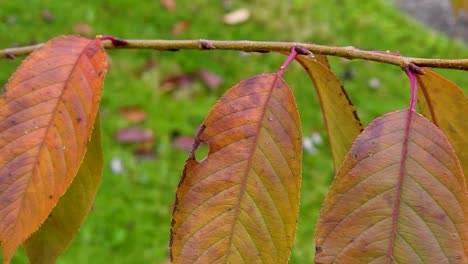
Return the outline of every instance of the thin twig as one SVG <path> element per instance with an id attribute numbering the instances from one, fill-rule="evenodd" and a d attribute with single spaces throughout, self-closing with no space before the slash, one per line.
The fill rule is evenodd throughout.
<path id="1" fill-rule="evenodd" d="M 315 54 L 329 55 L 351 59 L 362 59 L 396 65 L 405 68 L 411 63 L 421 67 L 444 68 L 451 69 L 468 70 L 468 59 L 434 59 L 396 56 L 390 53 L 361 50 L 351 46 L 343 47 L 319 45 L 310 43 L 286 42 L 256 41 L 246 41 L 248 40 L 236 41 L 206 40 L 125 40 L 125 45 L 114 46 L 110 40 L 102 40 L 106 49 L 135 49 L 174 50 L 190 49 L 201 50 L 238 50 L 248 52 L 288 52 L 295 46 L 300 46 L 310 51 Z M 13 58 L 17 56 L 25 55 L 40 47 L 42 44 L 31 46 L 27 46 L 0 50 L 0 58 Z"/>

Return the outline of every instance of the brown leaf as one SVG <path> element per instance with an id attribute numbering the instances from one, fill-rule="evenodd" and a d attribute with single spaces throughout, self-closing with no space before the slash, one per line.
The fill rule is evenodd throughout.
<path id="1" fill-rule="evenodd" d="M 193 143 L 193 137 L 187 136 L 179 136 L 175 138 L 173 142 L 173 146 L 178 149 L 183 150 L 189 151 L 192 149 Z"/>
<path id="2" fill-rule="evenodd" d="M 143 122 L 147 119 L 147 115 L 145 111 L 143 109 L 136 107 L 122 107 L 124 108 L 120 108 L 118 112 L 120 117 L 121 117 L 127 121 L 137 123 Z"/>
<path id="3" fill-rule="evenodd" d="M 75 177 L 82 162 L 97 114 L 102 88 L 103 80 L 107 70 L 106 54 L 99 40 L 92 40 L 74 36 L 61 36 L 48 41 L 44 46 L 30 55 L 11 77 L 6 87 L 7 92 L 0 97 L 0 161 L 0 223 L 0 239 L 2 243 L 4 263 L 8 263 L 18 246 L 26 240 L 45 220 L 57 203 L 59 199 L 66 191 Z"/>
<path id="4" fill-rule="evenodd" d="M 177 192 L 171 231 L 170 253 L 173 263 L 187 262 L 212 263 L 287 263 L 295 236 L 298 215 L 302 157 L 300 119 L 292 92 L 285 82 L 275 74 L 266 74 L 252 77 L 241 82 L 229 90 L 216 104 L 205 119 L 196 137 L 197 143 L 206 142 L 209 147 L 208 156 L 199 162 L 195 158 L 193 151 L 187 160 Z"/>
<path id="5" fill-rule="evenodd" d="M 223 83 L 223 79 L 219 76 L 215 74 L 210 71 L 203 69 L 199 69 L 194 72 L 194 75 L 201 79 L 208 87 L 214 90 L 215 89 L 219 88 L 222 83 Z"/>
<path id="6" fill-rule="evenodd" d="M 468 255 L 468 194 L 465 180 L 455 153 L 443 132 L 427 119 L 415 112 L 406 109 L 383 115 L 372 122 L 358 137 L 353 144 L 339 172 L 335 177 L 321 209 L 316 228 L 315 240 L 316 246 L 316 263 L 466 263 Z"/>
<path id="7" fill-rule="evenodd" d="M 224 23 L 230 25 L 234 25 L 246 22 L 250 17 L 250 13 L 249 9 L 245 8 L 240 8 L 224 15 L 223 19 Z"/>
<path id="8" fill-rule="evenodd" d="M 178 36 L 185 32 L 186 30 L 190 28 L 191 25 L 189 21 L 183 20 L 184 21 L 180 21 L 173 25 L 172 30 L 172 35 L 174 36 Z"/>
<path id="9" fill-rule="evenodd" d="M 168 10 L 168 11 L 172 12 L 176 10 L 176 1 L 174 0 L 161 0 L 160 2 L 162 6 Z"/>
<path id="10" fill-rule="evenodd" d="M 134 156 L 139 160 L 157 160 L 158 158 L 158 157 L 154 150 L 145 146 L 142 146 L 133 151 Z"/>
<path id="11" fill-rule="evenodd" d="M 89 24 L 83 23 L 79 23 L 74 25 L 73 25 L 72 29 L 73 33 L 89 36 L 94 35 L 94 30 Z"/>
<path id="12" fill-rule="evenodd" d="M 189 74 L 179 74 L 177 75 L 173 75 L 168 77 L 161 82 L 160 89 L 161 91 L 166 92 L 172 91 L 174 88 L 178 87 L 178 88 L 187 86 L 191 85 L 194 81 L 193 75 Z"/>
<path id="13" fill-rule="evenodd" d="M 55 20 L 55 16 L 47 9 L 43 9 L 45 10 L 42 10 L 41 15 L 42 19 L 47 23 L 51 23 Z"/>
<path id="14" fill-rule="evenodd" d="M 119 142 L 120 143 L 136 143 L 153 142 L 154 140 L 154 135 L 153 131 L 149 129 L 135 128 L 123 128 L 116 132 L 115 136 L 115 140 Z"/>

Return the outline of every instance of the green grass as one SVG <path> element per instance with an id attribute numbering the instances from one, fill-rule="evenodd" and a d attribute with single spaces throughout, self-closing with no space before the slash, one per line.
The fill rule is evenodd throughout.
<path id="1" fill-rule="evenodd" d="M 245 57 L 234 51 L 191 51 L 165 52 L 137 50 L 113 50 L 109 52 L 112 62 L 106 81 L 101 107 L 105 161 L 103 181 L 93 208 L 75 239 L 57 263 L 159 263 L 168 259 L 168 243 L 171 208 L 176 188 L 187 153 L 173 148 L 171 134 L 175 132 L 185 135 L 192 135 L 214 102 L 230 87 L 242 79 L 256 74 L 276 71 L 285 57 L 278 54 L 252 54 Z M 245 1 L 233 1 L 233 8 L 248 7 L 252 13 L 251 19 L 243 25 L 227 26 L 221 21 L 225 11 L 220 1 L 178 0 L 176 12 L 168 12 L 156 1 L 109 0 L 105 1 L 27 1 L 1 1 L 0 6 L 0 48 L 46 41 L 54 36 L 73 33 L 72 26 L 78 23 L 87 23 L 99 34 L 108 34 L 124 38 L 157 39 L 182 39 L 269 40 L 304 41 L 330 45 L 352 45 L 363 49 L 399 51 L 408 56 L 423 57 L 468 58 L 467 46 L 434 33 L 407 19 L 386 1 L 337 0 L 323 1 L 314 0 L 274 1 L 269 0 Z M 409 97 L 409 86 L 407 78 L 401 70 L 394 66 L 362 61 L 345 62 L 337 58 L 331 58 L 332 67 L 339 76 L 351 69 L 355 74 L 353 79 L 343 82 L 365 125 L 383 113 L 407 107 Z M 311 263 L 314 254 L 313 231 L 319 208 L 333 175 L 328 147 L 324 144 L 319 147 L 319 155 L 304 154 L 303 180 L 298 233 L 290 263 Z M 132 146 L 121 145 L 113 140 L 113 135 L 118 129 L 130 125 L 118 116 L 117 111 L 124 106 L 139 106 L 145 109 L 150 117 L 142 126 L 152 129 L 156 135 L 155 150 L 158 156 L 157 161 L 138 161 L 132 155 Z M 325 136 L 317 100 L 310 81 L 299 65 L 293 64 L 284 75 L 295 93 L 300 112 L 304 134 L 316 131 Z M 170 74 L 192 71 L 199 68 L 205 68 L 221 76 L 225 80 L 221 90 L 211 91 L 199 82 L 176 94 L 163 94 L 158 89 L 159 82 Z M 14 61 L 0 60 L 0 85 L 6 83 L 8 77 L 20 63 L 20 59 Z M 466 73 L 459 71 L 443 71 L 444 75 L 463 87 L 467 87 Z M 180 36 L 171 36 L 172 24 L 182 20 L 190 21 L 191 27 Z M 117 175 L 110 170 L 110 160 L 116 157 L 123 159 L 125 174 Z M 158 66 L 140 76 L 134 72 L 150 59 L 158 61 Z M 380 79 L 381 87 L 377 90 L 369 89 L 367 82 L 372 76 Z M 54 20 L 48 23 L 41 18 L 41 12 L 46 9 L 54 15 Z M 19 250 L 13 263 L 25 263 L 25 256 Z"/>

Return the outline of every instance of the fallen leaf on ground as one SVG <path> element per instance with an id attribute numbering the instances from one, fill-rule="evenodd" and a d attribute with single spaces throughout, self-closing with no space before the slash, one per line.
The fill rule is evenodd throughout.
<path id="1" fill-rule="evenodd" d="M 147 119 L 147 115 L 145 111 L 143 109 L 135 107 L 124 107 L 118 110 L 118 112 L 119 116 L 128 121 L 131 122 L 137 123 L 145 121 Z"/>
<path id="2" fill-rule="evenodd" d="M 184 21 L 180 21 L 173 25 L 172 30 L 172 34 L 173 36 L 177 36 L 185 32 L 191 25 L 189 21 L 183 20 Z"/>
<path id="3" fill-rule="evenodd" d="M 193 137 L 189 136 L 179 136 L 175 138 L 173 142 L 173 146 L 178 149 L 183 150 L 189 151 L 192 149 L 193 143 Z"/>
<path id="4" fill-rule="evenodd" d="M 171 12 L 175 11 L 176 7 L 176 3 L 175 0 L 161 0 L 160 2 L 163 7 L 167 9 L 167 10 Z"/>
<path id="5" fill-rule="evenodd" d="M 246 8 L 240 8 L 224 15 L 223 19 L 224 23 L 230 25 L 234 25 L 242 23 L 247 21 L 250 17 L 250 11 Z"/>
<path id="6" fill-rule="evenodd" d="M 93 35 L 95 31 L 94 30 L 89 24 L 83 23 L 77 23 L 79 24 L 75 24 L 72 28 L 73 33 L 84 35 L 89 35 L 87 36 Z"/>
<path id="7" fill-rule="evenodd" d="M 195 79 L 189 74 L 184 74 L 179 74 L 170 76 L 165 79 L 161 82 L 160 89 L 163 92 L 167 92 L 171 91 L 176 87 L 184 87 L 189 85 L 193 83 Z"/>
<path id="8" fill-rule="evenodd" d="M 220 87 L 220 86 L 223 82 L 223 79 L 219 76 L 215 74 L 208 70 L 204 69 L 199 69 L 194 72 L 195 77 L 196 76 L 205 84 L 210 88 L 212 89 L 216 89 Z"/>
<path id="9" fill-rule="evenodd" d="M 119 142 L 120 143 L 137 143 L 152 142 L 154 139 L 154 135 L 153 131 L 149 129 L 137 128 L 123 128 L 118 131 L 115 135 L 115 140 Z"/>

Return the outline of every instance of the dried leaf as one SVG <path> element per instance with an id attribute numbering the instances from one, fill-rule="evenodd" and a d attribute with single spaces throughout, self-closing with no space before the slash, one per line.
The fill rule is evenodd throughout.
<path id="1" fill-rule="evenodd" d="M 147 115 L 145 111 L 143 109 L 136 107 L 122 107 L 124 108 L 120 108 L 118 112 L 121 117 L 127 121 L 137 123 L 143 122 L 147 119 Z"/>
<path id="2" fill-rule="evenodd" d="M 2 244 L 4 263 L 8 263 L 18 246 L 26 240 L 45 220 L 57 203 L 58 199 L 64 194 L 76 175 L 85 153 L 95 120 L 101 95 L 102 86 L 107 67 L 106 54 L 99 40 L 91 40 L 75 36 L 62 36 L 51 40 L 28 57 L 13 75 L 7 84 L 6 91 L 0 98 L 0 162 L 0 239 Z"/>
<path id="3" fill-rule="evenodd" d="M 29 259 L 30 263 L 55 263 L 56 259 L 64 252 L 71 242 L 92 206 L 96 193 L 102 177 L 103 162 L 100 120 L 97 116 L 91 139 L 88 144 L 88 148 L 77 175 L 68 189 L 64 196 L 62 196 L 53 210 L 39 230 L 32 235 L 23 245 L 23 247 Z"/>
<path id="4" fill-rule="evenodd" d="M 301 176 L 301 133 L 300 120 L 292 92 L 282 79 L 275 74 L 268 74 L 255 76 L 241 82 L 229 90 L 216 104 L 205 119 L 197 137 L 198 143 L 205 142 L 210 146 L 208 156 L 200 162 L 196 161 L 193 152 L 187 161 L 177 192 L 171 231 L 171 256 L 174 263 L 186 262 L 191 263 L 284 263 L 288 260 L 295 236 L 297 222 Z"/>
<path id="5" fill-rule="evenodd" d="M 161 0 L 160 2 L 162 6 L 168 10 L 168 11 L 172 12 L 176 10 L 176 1 L 174 0 Z"/>
<path id="6" fill-rule="evenodd" d="M 158 156 L 152 148 L 148 148 L 148 147 L 144 145 L 142 146 L 133 151 L 133 154 L 137 160 L 157 160 L 158 158 Z"/>
<path id="7" fill-rule="evenodd" d="M 341 165 L 354 140 L 362 130 L 362 126 L 358 117 L 355 109 L 346 93 L 340 80 L 334 75 L 332 71 L 321 63 L 306 56 L 298 56 L 296 59 L 304 68 L 313 82 L 318 96 L 328 136 L 335 172 L 338 172 Z M 320 61 L 327 61 L 321 57 Z M 320 54 L 315 56 L 320 58 Z"/>
<path id="8" fill-rule="evenodd" d="M 119 142 L 120 143 L 136 143 L 153 142 L 154 140 L 154 135 L 153 131 L 149 129 L 137 128 L 123 128 L 116 132 L 115 136 L 115 140 Z"/>
<path id="9" fill-rule="evenodd" d="M 189 151 L 192 149 L 193 143 L 193 137 L 187 136 L 179 136 L 174 139 L 173 144 L 174 147 L 181 150 L 185 150 Z"/>
<path id="10" fill-rule="evenodd" d="M 176 74 L 178 75 L 173 75 L 168 77 L 161 82 L 160 89 L 161 91 L 166 92 L 172 91 L 175 87 L 184 87 L 190 85 L 194 82 L 194 79 L 191 74 Z"/>
<path id="11" fill-rule="evenodd" d="M 223 19 L 224 23 L 230 25 L 234 25 L 246 22 L 250 17 L 250 13 L 249 9 L 245 8 L 240 8 L 229 13 L 225 14 Z"/>
<path id="12" fill-rule="evenodd" d="M 178 36 L 186 31 L 191 25 L 189 21 L 183 20 L 184 21 L 180 21 L 173 25 L 172 30 L 172 35 L 174 36 Z"/>
<path id="13" fill-rule="evenodd" d="M 89 24 L 83 23 L 79 23 L 72 26 L 74 27 L 72 29 L 73 33 L 89 36 L 93 35 L 95 31 L 94 30 Z"/>
<path id="14" fill-rule="evenodd" d="M 55 20 L 55 16 L 47 9 L 45 9 L 41 11 L 41 16 L 43 20 L 47 23 L 51 23 Z"/>
<path id="15" fill-rule="evenodd" d="M 468 15 L 468 0 L 451 0 L 452 5 L 454 13 L 457 15 L 459 14 L 461 10 L 464 10 Z"/>
<path id="16" fill-rule="evenodd" d="M 199 69 L 194 72 L 194 75 L 201 79 L 208 87 L 214 90 L 220 87 L 220 86 L 223 82 L 223 79 L 219 76 L 215 74 L 208 70 L 203 69 Z"/>
<path id="17" fill-rule="evenodd" d="M 468 169 L 468 124 L 467 120 L 468 110 L 468 98 L 464 93 L 462 89 L 455 84 L 427 68 L 424 68 L 425 75 L 417 75 L 420 92 L 419 90 L 418 102 L 422 114 L 438 126 L 445 134 L 448 138 L 456 152 L 466 176 Z"/>
<path id="18" fill-rule="evenodd" d="M 353 144 L 325 199 L 316 228 L 316 263 L 467 263 L 468 242 L 468 195 L 464 177 L 455 153 L 444 134 L 434 125 L 422 116 L 407 109 L 387 114 L 376 119 L 362 132 Z"/>

